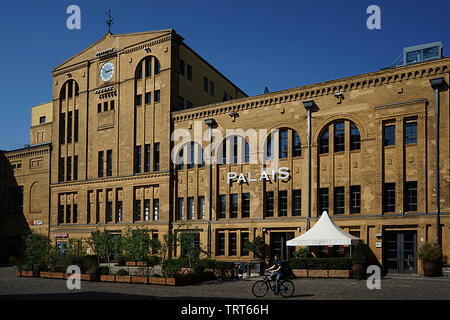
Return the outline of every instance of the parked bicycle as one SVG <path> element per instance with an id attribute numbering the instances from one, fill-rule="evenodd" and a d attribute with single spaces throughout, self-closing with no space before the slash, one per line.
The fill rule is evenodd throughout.
<path id="1" fill-rule="evenodd" d="M 263 279 L 255 282 L 252 288 L 252 292 L 255 297 L 260 298 L 264 297 L 268 293 L 269 289 L 275 292 L 275 281 L 270 278 L 271 273 L 266 271 Z M 280 279 L 279 284 L 279 292 L 283 297 L 287 298 L 292 296 L 295 290 L 295 286 L 290 280 L 286 279 Z"/>

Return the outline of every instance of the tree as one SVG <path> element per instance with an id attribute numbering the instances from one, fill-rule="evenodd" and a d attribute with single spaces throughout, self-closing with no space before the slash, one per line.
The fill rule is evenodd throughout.
<path id="1" fill-rule="evenodd" d="M 47 237 L 33 232 L 27 236 L 26 241 L 25 239 L 26 246 L 24 254 L 24 267 L 31 270 L 34 266 L 39 266 L 39 268 L 43 270 L 47 269 L 49 261 L 49 255 L 52 247 L 50 241 Z"/>
<path id="2" fill-rule="evenodd" d="M 129 227 L 124 238 L 124 247 L 126 255 L 126 259 L 129 261 L 136 261 L 143 262 L 148 260 L 148 256 L 150 252 L 150 243 L 149 230 L 144 228 L 140 229 L 132 230 Z"/>
<path id="3" fill-rule="evenodd" d="M 100 263 L 100 259 L 108 261 L 108 267 L 110 263 L 110 255 L 114 250 L 118 244 L 117 241 L 117 237 L 113 237 L 110 232 L 106 230 L 101 231 L 97 230 L 92 232 L 89 239 L 88 238 L 88 243 L 94 252 L 97 256 L 99 265 Z"/>
<path id="4" fill-rule="evenodd" d="M 256 236 L 253 241 L 247 241 L 244 245 L 244 250 L 252 252 L 255 256 L 257 258 L 261 258 L 263 253 L 263 251 L 265 244 L 263 239 L 259 236 Z"/>

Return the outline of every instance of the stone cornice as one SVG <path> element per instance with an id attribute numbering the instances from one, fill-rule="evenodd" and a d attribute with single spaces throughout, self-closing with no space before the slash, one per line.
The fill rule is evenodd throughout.
<path id="1" fill-rule="evenodd" d="M 127 49 L 122 50 L 120 53 L 121 54 L 127 54 L 138 50 L 157 45 L 161 43 L 166 42 L 171 40 L 172 36 L 171 34 L 164 36 L 163 38 L 151 41 L 146 41 L 145 43 L 138 45 L 134 45 L 131 47 Z"/>
<path id="2" fill-rule="evenodd" d="M 77 64 L 58 70 L 54 71 L 51 73 L 53 77 L 56 77 L 63 74 L 69 73 L 76 70 L 89 67 L 89 61 L 84 61 Z"/>
<path id="3" fill-rule="evenodd" d="M 291 89 L 275 92 L 268 94 L 228 101 L 199 107 L 186 110 L 172 112 L 172 122 L 179 122 L 226 114 L 233 111 L 237 112 L 241 111 L 269 106 L 279 103 L 283 103 L 301 100 L 307 100 L 321 96 L 332 95 L 339 91 L 344 92 L 369 88 L 409 80 L 429 77 L 448 72 L 449 66 L 450 58 L 443 59 L 407 66 L 390 69 L 324 82 Z"/>
<path id="4" fill-rule="evenodd" d="M 127 181 L 133 181 L 138 180 L 151 179 L 165 177 L 170 177 L 170 172 L 165 171 L 165 172 L 154 173 L 134 175 L 116 177 L 106 178 L 101 178 L 86 180 L 73 181 L 69 182 L 54 183 L 50 184 L 50 188 L 61 188 L 79 186 L 85 185 L 100 184 L 120 182 Z"/>
<path id="5" fill-rule="evenodd" d="M 8 151 L 4 153 L 6 158 L 9 160 L 14 160 L 19 159 L 36 156 L 47 154 L 49 153 L 51 146 L 51 144 L 43 144 L 45 145 L 41 145 L 31 146 L 23 149 L 17 150 Z M 34 148 L 41 148 L 36 150 L 37 149 Z M 29 150 L 31 149 L 35 149 L 35 150 Z"/>

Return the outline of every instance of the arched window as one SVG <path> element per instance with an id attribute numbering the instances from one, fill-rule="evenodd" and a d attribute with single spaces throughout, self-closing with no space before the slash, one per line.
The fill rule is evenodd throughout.
<path id="1" fill-rule="evenodd" d="M 350 128 L 350 150 L 360 150 L 360 132 L 359 130 L 354 123 L 351 123 Z"/>
<path id="2" fill-rule="evenodd" d="M 196 164 L 200 168 L 205 166 L 204 157 L 204 151 L 200 144 L 193 142 L 184 144 L 182 147 L 180 147 L 177 153 L 177 157 L 174 161 L 178 170 L 184 169 L 185 162 L 187 169 L 193 169 Z M 186 156 L 186 162 L 185 159 L 185 154 Z"/>
<path id="3" fill-rule="evenodd" d="M 244 137 L 237 135 L 233 135 L 223 140 L 218 150 L 217 159 L 218 164 L 226 164 L 228 159 L 232 164 L 236 164 L 249 163 L 250 161 L 250 146 Z M 227 148 L 227 143 L 230 145 Z"/>
<path id="4" fill-rule="evenodd" d="M 319 153 L 321 154 L 328 153 L 329 151 L 329 128 L 327 127 L 322 133 L 320 137 L 319 146 Z"/>
<path id="5" fill-rule="evenodd" d="M 144 58 L 138 63 L 138 64 L 136 68 L 135 75 L 135 79 L 142 79 L 143 75 L 145 77 L 151 77 L 154 73 L 155 75 L 160 73 L 160 68 L 161 68 L 159 60 L 156 57 L 152 56 L 148 56 Z"/>
<path id="6" fill-rule="evenodd" d="M 297 132 L 293 131 L 292 151 L 292 156 L 294 157 L 301 156 L 301 140 Z"/>
<path id="7" fill-rule="evenodd" d="M 329 153 L 329 141 L 330 127 L 333 137 L 333 148 L 332 152 L 341 152 L 345 151 L 346 147 L 346 143 L 350 142 L 350 150 L 360 150 L 360 132 L 357 126 L 352 122 L 348 120 L 339 120 L 331 123 L 325 128 L 319 138 L 319 154 Z M 345 125 L 349 122 L 349 126 Z"/>

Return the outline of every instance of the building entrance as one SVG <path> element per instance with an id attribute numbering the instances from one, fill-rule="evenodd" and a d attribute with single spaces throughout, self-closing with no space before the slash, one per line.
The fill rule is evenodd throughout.
<path id="1" fill-rule="evenodd" d="M 412 230 L 407 230 L 403 231 L 386 231 L 384 237 L 384 264 L 388 273 L 417 273 L 417 232 Z"/>
<path id="2" fill-rule="evenodd" d="M 281 260 L 286 260 L 290 257 L 292 256 L 292 252 L 294 249 L 294 247 L 290 247 L 286 246 L 286 241 L 290 240 L 294 238 L 294 232 L 271 232 L 270 235 L 270 259 L 271 261 L 276 254 L 278 254 L 279 255 Z"/>

